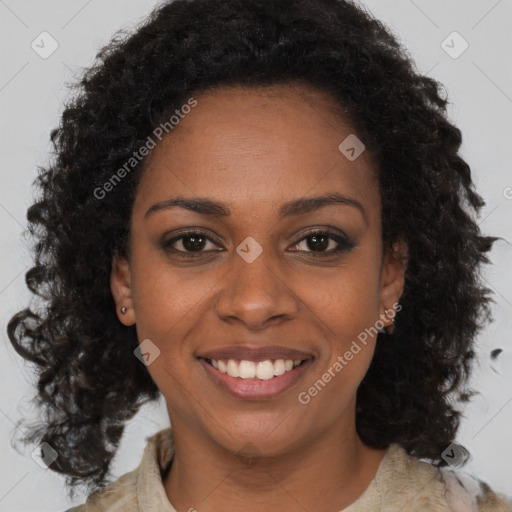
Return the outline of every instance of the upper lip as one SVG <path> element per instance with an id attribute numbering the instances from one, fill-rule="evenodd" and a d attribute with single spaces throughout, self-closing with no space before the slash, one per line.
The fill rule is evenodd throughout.
<path id="1" fill-rule="evenodd" d="M 220 360 L 225 359 L 245 360 L 256 361 L 262 361 L 272 359 L 276 360 L 279 359 L 302 360 L 312 358 L 312 354 L 294 349 L 276 345 L 260 347 L 242 346 L 231 346 L 214 349 L 203 352 L 196 357 L 200 358 Z"/>

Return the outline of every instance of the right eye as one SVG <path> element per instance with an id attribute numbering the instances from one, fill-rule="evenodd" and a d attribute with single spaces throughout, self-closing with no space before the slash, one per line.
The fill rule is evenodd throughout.
<path id="1" fill-rule="evenodd" d="M 204 250 L 208 244 L 217 245 L 204 232 L 196 230 L 190 230 L 163 242 L 162 247 L 167 250 L 176 254 L 180 257 L 187 258 L 195 258 L 204 254 L 205 253 L 218 252 L 219 249 Z"/>

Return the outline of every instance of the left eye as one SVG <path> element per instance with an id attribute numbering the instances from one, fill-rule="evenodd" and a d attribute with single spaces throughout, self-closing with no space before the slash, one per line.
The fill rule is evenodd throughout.
<path id="1" fill-rule="evenodd" d="M 315 231 L 309 233 L 293 246 L 295 251 L 318 253 L 318 256 L 329 255 L 335 254 L 345 250 L 349 250 L 353 248 L 354 244 L 344 237 L 327 231 Z M 301 245 L 305 245 L 308 250 L 300 249 Z M 335 246 L 332 247 L 334 241 Z"/>

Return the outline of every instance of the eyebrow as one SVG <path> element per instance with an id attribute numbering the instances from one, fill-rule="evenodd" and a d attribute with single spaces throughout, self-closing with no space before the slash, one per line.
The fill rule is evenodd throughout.
<path id="1" fill-rule="evenodd" d="M 325 195 L 313 197 L 303 197 L 292 200 L 283 204 L 280 208 L 278 216 L 280 220 L 286 217 L 299 215 L 311 212 L 326 206 L 333 205 L 342 205 L 354 207 L 359 210 L 367 225 L 368 223 L 366 212 L 361 203 L 355 199 L 346 196 L 339 193 L 333 193 Z M 145 214 L 145 218 L 158 211 L 176 207 L 181 207 L 200 214 L 219 218 L 231 216 L 231 212 L 227 204 L 219 202 L 207 197 L 197 197 L 193 198 L 180 196 L 159 202 L 151 206 Z"/>

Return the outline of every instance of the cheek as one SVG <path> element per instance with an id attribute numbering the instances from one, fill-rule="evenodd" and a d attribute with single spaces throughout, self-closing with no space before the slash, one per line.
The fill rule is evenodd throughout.
<path id="1" fill-rule="evenodd" d="M 180 332 L 186 325 L 199 319 L 209 287 L 206 283 L 186 270 L 173 268 L 169 265 L 158 251 L 142 248 L 132 253 L 132 275 L 133 299 L 136 315 L 137 328 L 140 336 L 158 339 L 163 343 L 167 338 L 178 339 L 175 332 Z"/>
<path id="2" fill-rule="evenodd" d="M 313 414 L 323 415 L 324 421 L 333 421 L 342 414 L 346 407 L 354 398 L 361 381 L 369 368 L 374 352 L 377 331 L 373 327 L 378 317 L 378 306 L 376 278 L 368 268 L 361 268 L 361 273 L 347 268 L 345 272 L 340 272 L 336 279 L 332 279 L 323 286 L 316 287 L 316 292 L 311 296 L 312 304 L 316 304 L 315 315 L 317 323 L 323 334 L 323 341 L 318 370 L 312 379 L 300 391 L 298 398 L 300 403 L 312 408 Z"/>
<path id="3" fill-rule="evenodd" d="M 203 315 L 205 288 L 196 280 L 183 278 L 179 271 L 171 271 L 157 254 L 141 251 L 132 253 L 133 298 L 136 315 L 136 328 L 139 341 L 149 339 L 157 347 L 159 355 L 147 368 L 153 380 L 166 399 L 172 398 L 173 403 L 177 403 L 184 410 L 188 408 L 186 398 L 190 392 L 184 393 L 183 388 L 190 388 L 187 378 L 193 359 L 188 334 L 193 326 L 199 324 Z"/>
<path id="4" fill-rule="evenodd" d="M 379 317 L 379 262 L 360 253 L 344 266 L 331 273 L 326 279 L 316 282 L 314 287 L 309 286 L 308 303 L 314 314 L 312 316 L 323 333 L 324 343 L 321 367 L 326 379 L 336 381 L 349 394 L 354 391 L 366 372 L 373 356 Z M 332 391 L 337 388 L 339 393 L 340 387 L 334 384 Z"/>
<path id="5" fill-rule="evenodd" d="M 340 267 L 326 275 L 325 279 L 315 281 L 315 286 L 309 285 L 309 291 L 304 290 L 304 296 L 309 296 L 308 300 L 315 313 L 332 331 L 339 339 L 343 340 L 356 335 L 362 330 L 374 324 L 379 317 L 379 269 L 375 262 L 366 261 L 364 255 L 355 257 L 345 266 Z"/>

